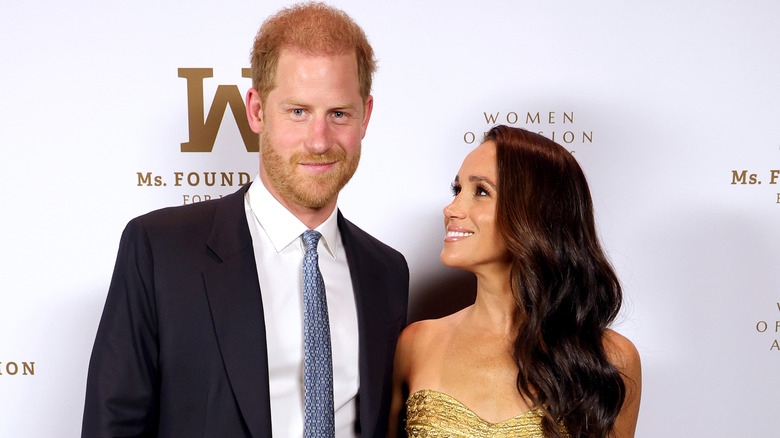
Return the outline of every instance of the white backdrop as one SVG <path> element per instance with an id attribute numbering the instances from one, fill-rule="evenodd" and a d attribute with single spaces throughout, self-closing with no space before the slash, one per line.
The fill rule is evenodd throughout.
<path id="1" fill-rule="evenodd" d="M 449 184 L 464 157 L 494 121 L 540 130 L 572 149 L 589 177 L 602 239 L 623 283 L 627 302 L 615 328 L 635 341 L 643 360 L 644 386 L 638 437 L 779 436 L 780 386 L 779 304 L 780 216 L 780 170 L 780 3 L 769 1 L 479 1 L 385 1 L 335 0 L 365 28 L 380 61 L 374 89 L 375 107 L 358 172 L 342 194 L 339 205 L 347 217 L 405 254 L 412 270 L 411 317 L 420 319 L 469 294 L 457 285 L 463 277 L 440 266 L 438 259 L 443 234 L 441 209 L 449 200 Z M 0 266 L 0 437 L 78 437 L 88 359 L 105 296 L 121 231 L 128 219 L 153 209 L 231 192 L 237 187 L 205 186 L 203 172 L 257 172 L 257 153 L 246 153 L 234 117 L 227 111 L 211 152 L 181 152 L 181 143 L 189 141 L 187 80 L 178 76 L 178 68 L 213 68 L 214 77 L 203 80 L 206 114 L 219 85 L 236 85 L 243 95 L 251 81 L 241 77 L 254 34 L 264 18 L 286 3 L 281 1 L 111 2 L 80 0 L 69 2 L 3 2 L 0 14 L 0 182 L 2 246 Z M 159 186 L 139 184 L 138 173 L 161 177 Z M 200 184 L 191 187 L 186 181 L 190 172 L 200 173 Z M 175 186 L 175 172 L 182 172 L 182 186 Z"/>

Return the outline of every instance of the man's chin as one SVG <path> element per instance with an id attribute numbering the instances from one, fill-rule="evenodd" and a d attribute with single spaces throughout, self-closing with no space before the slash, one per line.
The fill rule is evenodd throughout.
<path id="1" fill-rule="evenodd" d="M 329 189 L 315 190 L 308 190 L 304 192 L 300 190 L 295 190 L 290 197 L 292 201 L 301 206 L 312 209 L 319 209 L 325 207 L 333 202 L 337 198 L 339 191 L 338 189 L 328 188 Z M 305 188 L 310 189 L 314 187 L 314 185 L 310 185 Z"/>

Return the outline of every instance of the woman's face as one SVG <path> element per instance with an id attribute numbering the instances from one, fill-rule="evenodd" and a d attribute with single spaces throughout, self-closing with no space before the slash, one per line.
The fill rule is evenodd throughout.
<path id="1" fill-rule="evenodd" d="M 474 272 L 495 269 L 506 269 L 510 262 L 510 257 L 503 239 L 496 225 L 497 193 L 498 176 L 497 171 L 496 146 L 494 142 L 488 141 L 475 148 L 465 159 L 453 183 L 454 200 L 443 209 L 446 231 L 441 259 L 445 265 L 468 270 Z"/>

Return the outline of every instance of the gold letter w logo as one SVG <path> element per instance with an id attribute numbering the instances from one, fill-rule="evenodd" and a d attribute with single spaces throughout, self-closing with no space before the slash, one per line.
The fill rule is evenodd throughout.
<path id="1" fill-rule="evenodd" d="M 247 152 L 259 152 L 259 136 L 251 131 L 247 120 L 243 98 L 237 86 L 233 85 L 219 85 L 207 118 L 204 118 L 203 79 L 213 77 L 213 68 L 178 68 L 178 77 L 187 79 L 188 116 L 189 130 L 189 141 L 181 144 L 181 152 L 211 152 L 223 117 L 228 105 L 229 105 L 242 137 Z M 242 69 L 242 77 L 251 77 L 249 69 Z"/>

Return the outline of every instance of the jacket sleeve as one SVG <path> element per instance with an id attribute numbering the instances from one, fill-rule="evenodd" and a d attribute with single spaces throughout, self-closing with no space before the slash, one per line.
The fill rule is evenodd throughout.
<path id="1" fill-rule="evenodd" d="M 98 329 L 89 365 L 82 430 L 82 438 L 103 437 L 140 437 L 156 435 L 159 392 L 157 320 L 154 287 L 154 276 L 152 248 L 142 223 L 139 219 L 135 219 L 127 225 L 122 235 L 117 258 L 105 305 Z"/>

